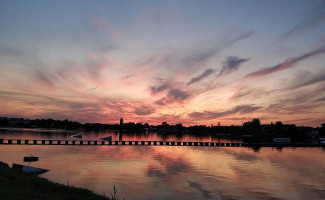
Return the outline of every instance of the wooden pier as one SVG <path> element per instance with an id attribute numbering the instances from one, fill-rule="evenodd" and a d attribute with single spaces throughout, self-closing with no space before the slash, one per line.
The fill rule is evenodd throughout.
<path id="1" fill-rule="evenodd" d="M 221 147 L 325 147 L 325 144 L 318 144 L 296 143 L 235 143 L 231 142 L 229 143 L 215 142 L 204 142 L 170 141 L 114 141 L 92 140 L 66 140 L 32 139 L 6 139 L 0 138 L 0 145 L 121 145 L 144 146 L 198 146 Z"/>

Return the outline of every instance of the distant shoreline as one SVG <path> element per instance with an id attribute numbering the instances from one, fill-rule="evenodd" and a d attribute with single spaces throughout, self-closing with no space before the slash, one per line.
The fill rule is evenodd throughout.
<path id="1" fill-rule="evenodd" d="M 215 126 L 211 124 L 211 126 L 202 125 L 186 126 L 179 124 L 172 125 L 162 121 L 161 125 L 152 125 L 145 123 L 124 122 L 122 117 L 119 124 L 82 123 L 74 121 L 65 120 L 43 119 L 35 119 L 31 120 L 22 118 L 16 118 L 0 117 L 0 127 L 8 128 L 3 130 L 16 130 L 13 128 L 24 128 L 27 130 L 34 130 L 46 132 L 55 132 L 84 131 L 82 132 L 93 131 L 97 132 L 106 131 L 116 131 L 134 133 L 146 133 L 146 134 L 155 132 L 160 135 L 164 136 L 171 135 L 194 135 L 198 137 L 210 136 L 213 137 L 222 137 L 226 136 L 232 139 L 241 139 L 246 143 L 268 143 L 272 142 L 277 138 L 290 138 L 291 142 L 296 143 L 314 143 L 325 137 L 325 123 L 320 124 L 321 126 L 316 128 L 305 126 L 297 126 L 294 124 L 284 124 L 280 121 L 272 122 L 269 124 L 262 124 L 259 118 L 251 119 L 253 120 L 245 122 L 240 126 L 222 126 L 220 122 Z"/>

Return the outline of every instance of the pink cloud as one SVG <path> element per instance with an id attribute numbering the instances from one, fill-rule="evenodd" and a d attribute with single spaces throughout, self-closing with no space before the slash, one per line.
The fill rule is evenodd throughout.
<path id="1" fill-rule="evenodd" d="M 90 22 L 94 25 L 97 31 L 102 32 L 107 32 L 111 35 L 110 36 L 117 40 L 122 40 L 124 39 L 124 35 L 111 23 L 107 20 L 104 20 L 99 18 L 93 17 L 89 17 Z"/>
<path id="2" fill-rule="evenodd" d="M 325 47 L 321 47 L 321 48 L 315 50 L 304 54 L 300 56 L 295 57 L 287 60 L 286 61 L 275 66 L 270 67 L 266 68 L 250 73 L 243 78 L 255 78 L 264 76 L 278 72 L 295 66 L 293 65 L 295 64 L 316 55 L 324 54 L 325 52 Z"/>

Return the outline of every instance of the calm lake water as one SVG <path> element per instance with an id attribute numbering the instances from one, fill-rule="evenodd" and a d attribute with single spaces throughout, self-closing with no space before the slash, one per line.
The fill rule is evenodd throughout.
<path id="1" fill-rule="evenodd" d="M 325 199 L 325 150 L 321 148 L 285 148 L 281 149 L 271 148 L 262 148 L 257 152 L 249 148 L 235 147 L 143 146 L 56 146 L 43 145 L 36 146 L 18 145 L 0 145 L 0 160 L 10 164 L 15 163 L 24 164 L 22 158 L 31 154 L 39 156 L 40 161 L 31 165 L 52 170 L 40 176 L 53 181 L 74 186 L 87 188 L 99 194 L 109 194 L 112 190 L 114 184 L 118 186 L 120 197 L 130 200 L 145 199 L 182 199 L 186 200 L 209 199 Z M 155 140 L 178 141 L 217 141 L 221 139 L 211 137 L 197 138 L 189 135 L 181 137 L 171 136 L 162 138 L 156 134 L 121 134 L 115 132 L 92 133 L 84 133 L 84 139 L 95 139 L 112 135 L 114 140 Z M 35 131 L 18 129 L 0 130 L 0 138 L 43 139 L 70 139 L 75 132 L 49 131 Z"/>

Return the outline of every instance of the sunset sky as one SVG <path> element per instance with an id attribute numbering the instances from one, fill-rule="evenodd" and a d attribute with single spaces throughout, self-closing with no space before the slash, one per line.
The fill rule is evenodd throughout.
<path id="1" fill-rule="evenodd" d="M 254 118 L 259 118 L 263 124 L 278 121 L 308 126 L 318 126 L 325 121 L 325 1 L 317 0 L 288 0 L 266 1 L 254 0 L 168 1 L 130 1 L 104 0 L 100 1 L 32 0 L 28 1 L 12 0 L 0 0 L 0 116 L 13 117 L 67 119 L 82 122 L 118 123 L 120 117 L 127 121 L 160 124 L 163 120 L 171 124 L 181 123 L 185 125 L 206 124 L 239 125 Z"/>

